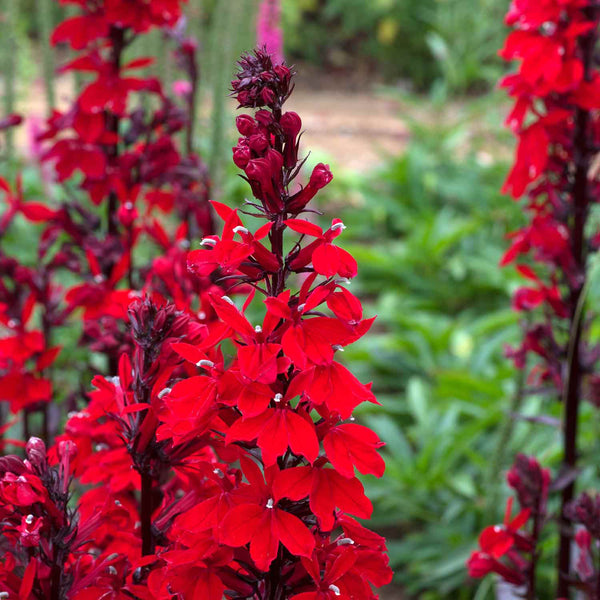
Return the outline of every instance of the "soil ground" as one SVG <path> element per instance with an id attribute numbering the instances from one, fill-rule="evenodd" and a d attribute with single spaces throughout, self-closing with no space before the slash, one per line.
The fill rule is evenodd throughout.
<path id="1" fill-rule="evenodd" d="M 309 88 L 307 83 L 300 82 L 287 106 L 301 115 L 303 122 L 303 147 L 312 149 L 344 169 L 356 172 L 366 172 L 380 164 L 386 155 L 394 155 L 405 149 L 408 139 L 408 128 L 400 117 L 400 103 L 372 90 L 359 91 L 344 89 L 334 81 L 328 87 L 317 89 Z M 21 114 L 43 117 L 46 105 L 41 81 L 34 81 L 28 90 L 22 90 L 17 108 Z M 72 81 L 66 77 L 59 77 L 56 83 L 58 108 L 66 107 L 73 93 Z M 31 127 L 20 127 L 16 133 L 18 147 L 27 153 L 31 136 Z"/>

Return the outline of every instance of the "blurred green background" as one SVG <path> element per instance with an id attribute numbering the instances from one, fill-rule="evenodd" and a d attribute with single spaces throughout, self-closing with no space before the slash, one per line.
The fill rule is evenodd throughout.
<path id="1" fill-rule="evenodd" d="M 503 476 L 517 451 L 534 452 L 547 466 L 558 462 L 558 430 L 509 415 L 536 415 L 544 404 L 543 397 L 524 393 L 522 377 L 504 356 L 505 345 L 519 342 L 519 318 L 510 308 L 510 292 L 519 282 L 512 270 L 497 267 L 507 243 L 504 236 L 522 222 L 521 208 L 499 191 L 510 164 L 513 140 L 502 124 L 509 103 L 494 87 L 505 69 L 496 55 L 506 33 L 502 20 L 509 1 L 468 0 L 283 0 L 283 25 L 287 57 L 300 73 L 296 99 L 307 129 L 304 148 L 312 150 L 308 166 L 322 160 L 330 163 L 335 176 L 318 200 L 329 218 L 339 215 L 348 227 L 342 240 L 359 262 L 359 276 L 351 288 L 365 299 L 367 315 L 379 315 L 373 331 L 345 354 L 346 363 L 365 381 L 372 381 L 383 407 L 364 407 L 357 416 L 384 438 L 387 469 L 384 479 L 363 478 L 375 505 L 374 525 L 388 537 L 396 584 L 383 598 L 460 599 L 493 598 L 492 581 L 468 582 L 464 564 L 483 526 L 501 520 L 507 492 Z M 225 99 L 236 55 L 253 45 L 257 0 L 190 0 L 188 29 L 199 38 L 202 73 L 201 115 L 197 146 L 209 159 L 218 197 L 235 206 L 249 193 L 228 157 L 234 139 L 232 105 Z M 44 37 L 65 11 L 51 0 L 1 0 L 4 109 L 29 111 L 32 89 L 46 78 L 46 92 L 60 100 L 79 81 L 60 82 L 51 75 L 55 63 L 67 57 L 46 51 Z M 598 423 L 584 410 L 582 438 L 591 455 L 599 449 Z M 16 140 L 16 150 L 0 166 L 2 173 L 23 165 L 28 140 Z M 42 193 L 37 168 L 25 162 L 25 186 L 30 195 Z M 156 67 L 167 80 L 175 79 L 166 45 Z M 159 38 L 136 50 L 141 54 L 168 42 Z M 382 142 L 390 130 L 397 131 L 387 146 Z M 341 114 L 354 124 L 334 120 Z"/>

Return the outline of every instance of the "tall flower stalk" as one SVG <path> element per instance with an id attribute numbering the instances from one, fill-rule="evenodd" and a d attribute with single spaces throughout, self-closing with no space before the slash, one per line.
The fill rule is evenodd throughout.
<path id="1" fill-rule="evenodd" d="M 182 245 L 170 246 L 165 232 L 166 256 L 153 261 L 142 294 L 132 295 L 126 287 L 118 308 L 127 310 L 128 326 L 115 371 L 95 376 L 87 405 L 71 415 L 52 449 L 33 437 L 26 446 L 26 460 L 13 456 L 0 457 L 0 522 L 4 541 L 0 558 L 0 592 L 10 598 L 90 600 L 105 597 L 151 600 L 195 599 L 306 600 L 346 598 L 377 599 L 372 589 L 391 581 L 384 539 L 354 520 L 369 518 L 373 509 L 355 472 L 381 477 L 385 466 L 377 450 L 383 445 L 374 432 L 354 421 L 353 410 L 364 401 L 376 403 L 370 384 L 362 384 L 338 359 L 340 351 L 366 334 L 374 319 L 363 319 L 361 302 L 345 287 L 358 271 L 354 258 L 336 243 L 345 226 L 336 218 L 324 229 L 302 216 L 316 213 L 309 203 L 333 178 L 327 165 L 318 164 L 302 184 L 304 161 L 299 158 L 300 116 L 284 109 L 293 87 L 293 72 L 261 49 L 243 57 L 232 90 L 241 107 L 256 111 L 236 118 L 240 138 L 232 153 L 255 198 L 240 209 L 212 203 L 223 224 L 222 235 L 205 234 L 200 248 L 187 253 L 187 274 L 179 271 Z M 80 284 L 69 298 L 90 298 L 83 305 L 90 321 L 102 314 L 94 286 L 105 282 L 104 257 L 88 251 L 87 258 L 98 281 Z M 130 262 L 120 259 L 101 300 L 113 299 L 113 284 L 126 274 Z M 38 220 L 55 219 L 43 206 L 29 204 L 26 210 Z M 241 220 L 251 216 L 263 222 L 254 230 Z M 184 220 L 177 239 L 186 241 Z M 116 138 L 109 135 L 104 144 L 112 148 Z M 122 189 L 117 187 L 118 200 L 123 204 Z M 139 168 L 148 168 L 146 155 Z"/>
<path id="2" fill-rule="evenodd" d="M 552 490 L 560 494 L 556 533 L 559 538 L 556 562 L 557 598 L 567 598 L 572 588 L 586 589 L 591 598 L 598 598 L 597 571 L 583 572 L 580 562 L 573 568 L 572 549 L 577 542 L 574 513 L 576 485 L 578 474 L 578 431 L 581 404 L 587 388 L 593 389 L 597 374 L 597 348 L 589 339 L 589 323 L 594 316 L 586 305 L 590 258 L 598 249 L 598 237 L 590 222 L 590 210 L 599 191 L 594 164 L 599 142 L 597 127 L 600 102 L 600 74 L 595 63 L 600 6 L 590 0 L 545 3 L 513 0 L 505 22 L 513 28 L 501 53 L 505 60 L 519 60 L 519 71 L 504 78 L 502 84 L 516 103 L 506 122 L 518 138 L 516 160 L 503 189 L 517 199 L 525 196 L 524 209 L 530 223 L 510 235 L 511 243 L 501 262 L 504 266 L 512 262 L 529 283 L 516 290 L 512 305 L 517 311 L 530 313 L 521 346 L 508 352 L 518 368 L 524 368 L 528 356 L 532 356 L 529 382 L 555 390 L 555 398 L 562 402 L 562 465 L 552 484 Z M 536 598 L 535 573 L 539 550 L 537 546 L 541 533 L 550 527 L 551 520 L 540 520 L 530 509 L 529 548 L 519 547 L 514 537 L 501 543 L 502 551 L 480 538 L 481 550 L 470 564 L 472 574 L 478 576 L 491 570 L 509 580 L 496 559 L 506 555 L 513 571 L 513 582 L 526 586 L 526 598 Z M 514 534 L 505 526 L 503 535 Z M 519 556 L 518 551 L 529 555 L 529 559 Z"/>
<path id="3" fill-rule="evenodd" d="M 78 368 L 91 373 L 100 369 L 115 373 L 122 351 L 133 351 L 133 341 L 127 329 L 129 303 L 144 290 L 175 301 L 179 309 L 190 309 L 191 293 L 200 293 L 211 283 L 190 278 L 184 262 L 190 242 L 214 232 L 209 200 L 210 186 L 206 167 L 193 149 L 195 96 L 199 78 L 196 67 L 196 43 L 185 35 L 181 1 L 90 1 L 73 2 L 77 10 L 55 28 L 50 41 L 53 45 L 68 44 L 79 55 L 61 68 L 63 72 L 75 71 L 88 78 L 80 93 L 65 111 L 53 110 L 38 140 L 43 166 L 53 172 L 53 179 L 65 187 L 63 203 L 26 201 L 21 184 L 0 183 L 6 202 L 0 221 L 0 316 L 3 327 L 0 337 L 0 377 L 2 398 L 23 421 L 24 440 L 35 433 L 50 444 L 64 413 L 82 404 L 80 389 L 70 387 L 57 397 L 51 391 L 65 389 L 54 380 L 61 370 L 51 368 L 61 349 L 57 345 L 61 327 L 75 328 L 77 321 L 82 322 L 80 346 L 85 348 Z M 187 77 L 185 98 L 173 99 L 156 78 L 133 75 L 153 63 L 151 56 L 128 60 L 127 53 L 147 32 L 176 26 L 175 40 L 179 66 Z M 9 253 L 5 243 L 23 218 L 31 224 L 29 232 L 38 232 L 36 263 L 22 263 Z M 180 147 L 176 135 L 185 129 L 186 142 Z M 194 300 L 196 313 L 202 311 L 202 301 Z"/>

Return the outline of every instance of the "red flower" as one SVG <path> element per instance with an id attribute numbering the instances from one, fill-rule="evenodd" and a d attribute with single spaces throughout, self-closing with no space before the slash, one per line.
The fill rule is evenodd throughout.
<path id="1" fill-rule="evenodd" d="M 531 513 L 531 509 L 524 509 L 511 521 L 510 516 L 512 505 L 512 498 L 508 499 L 504 524 L 485 528 L 479 537 L 480 550 L 473 553 L 467 563 L 470 577 L 481 578 L 491 572 L 495 572 L 508 582 L 517 585 L 524 583 L 526 563 L 521 559 L 517 551 L 531 552 L 534 548 L 531 540 L 524 534 L 519 531 L 527 522 Z M 506 556 L 512 564 L 508 565 L 501 563 L 499 559 Z"/>
<path id="2" fill-rule="evenodd" d="M 281 476 L 289 471 L 280 472 L 275 466 L 265 470 L 266 484 L 257 466 L 248 459 L 242 459 L 242 468 L 250 484 L 245 491 L 245 502 L 233 508 L 224 519 L 220 528 L 220 538 L 222 543 L 235 547 L 250 543 L 250 554 L 258 569 L 266 572 L 277 554 L 281 542 L 292 554 L 309 557 L 314 549 L 315 541 L 310 531 L 299 518 L 279 507 L 279 503 L 285 495 L 277 493 L 276 486 Z"/>
<path id="3" fill-rule="evenodd" d="M 291 261 L 290 266 L 295 269 L 300 269 L 311 262 L 316 272 L 327 277 L 331 277 L 337 274 L 342 277 L 349 278 L 355 277 L 357 273 L 357 265 L 353 257 L 346 251 L 333 244 L 332 240 L 339 236 L 345 227 L 340 219 L 334 219 L 330 228 L 325 232 L 319 227 L 310 222 L 297 219 L 289 219 L 285 221 L 286 225 L 296 232 L 318 238 L 318 240 L 302 249 Z"/>

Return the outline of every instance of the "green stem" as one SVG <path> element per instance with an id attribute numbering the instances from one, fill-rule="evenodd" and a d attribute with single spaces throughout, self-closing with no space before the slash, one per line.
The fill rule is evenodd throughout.
<path id="1" fill-rule="evenodd" d="M 47 105 L 47 112 L 49 116 L 56 104 L 55 97 L 54 77 L 55 73 L 54 55 L 50 43 L 50 38 L 53 27 L 52 18 L 52 0 L 38 0 L 39 8 L 35 11 L 37 18 L 38 25 L 43 75 Z"/>
<path id="2" fill-rule="evenodd" d="M 19 4 L 19 0 L 9 0 L 5 5 L 5 33 L 3 42 L 5 46 L 4 51 L 4 106 L 5 114 L 8 115 L 15 111 L 16 99 L 16 70 L 18 58 L 18 47 L 16 31 L 18 26 Z M 13 128 L 9 128 L 5 133 L 6 137 L 6 146 L 7 160 L 12 161 L 14 150 L 14 135 Z"/>
<path id="3" fill-rule="evenodd" d="M 526 365 L 521 369 L 517 370 L 515 381 L 516 383 L 516 388 L 510 402 L 508 418 L 504 422 L 501 430 L 499 434 L 496 446 L 487 476 L 487 484 L 484 488 L 491 491 L 488 497 L 486 522 L 490 522 L 496 519 L 498 510 L 498 498 L 500 494 L 501 484 L 499 476 L 500 471 L 506 463 L 506 456 L 509 448 L 509 444 L 517 422 L 513 416 L 520 411 L 524 400 L 524 396 L 527 370 Z"/>

